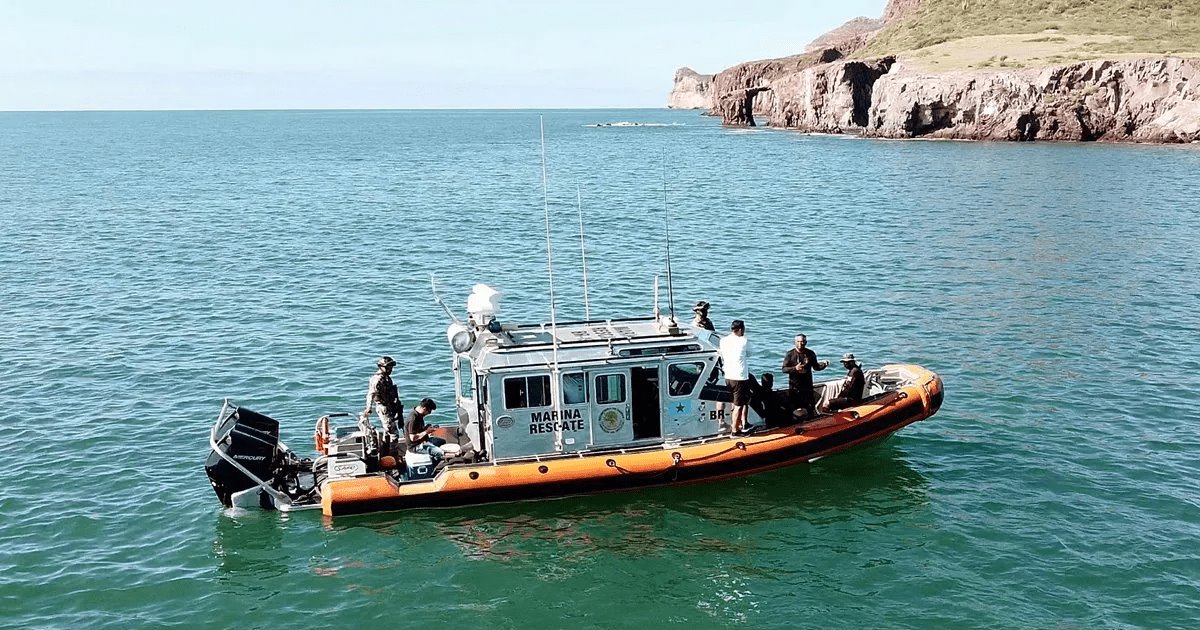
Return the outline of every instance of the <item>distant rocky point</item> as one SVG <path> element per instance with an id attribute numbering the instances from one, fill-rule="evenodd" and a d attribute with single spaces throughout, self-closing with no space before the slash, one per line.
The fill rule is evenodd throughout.
<path id="1" fill-rule="evenodd" d="M 1059 13 L 1041 12 L 1017 0 L 890 0 L 881 19 L 856 18 L 814 40 L 802 55 L 741 63 L 709 77 L 685 68 L 678 71 L 668 106 L 702 107 L 730 126 L 754 126 L 761 120 L 769 126 L 815 132 L 860 134 L 868 137 L 1010 140 L 1060 140 L 1175 143 L 1200 141 L 1200 54 L 1175 51 L 1200 44 L 1200 16 L 1181 23 L 1173 12 L 1161 31 L 1132 29 L 1120 14 L 1138 0 L 1093 0 L 1089 6 L 1106 14 L 1089 16 L 1089 28 L 1109 23 L 1110 34 L 1089 33 Z"/>
<path id="2" fill-rule="evenodd" d="M 711 109 L 713 100 L 710 88 L 713 75 L 700 74 L 687 67 L 683 67 L 676 71 L 673 88 L 668 97 L 667 107 L 673 109 Z"/>

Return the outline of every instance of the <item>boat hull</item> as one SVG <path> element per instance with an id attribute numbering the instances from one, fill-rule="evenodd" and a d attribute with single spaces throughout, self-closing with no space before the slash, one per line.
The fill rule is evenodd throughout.
<path id="1" fill-rule="evenodd" d="M 915 375 L 905 386 L 872 398 L 855 407 L 805 423 L 773 429 L 746 436 L 721 436 L 675 444 L 669 443 L 514 461 L 451 466 L 429 481 L 401 483 L 384 474 L 327 482 L 321 492 L 323 514 L 334 516 L 410 509 L 437 508 L 543 499 L 721 480 L 808 462 L 886 437 L 906 426 L 936 414 L 943 400 L 943 385 L 938 375 L 917 366 L 888 366 L 902 368 Z"/>

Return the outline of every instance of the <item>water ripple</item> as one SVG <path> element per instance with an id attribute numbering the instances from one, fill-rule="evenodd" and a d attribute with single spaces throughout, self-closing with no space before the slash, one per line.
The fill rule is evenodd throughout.
<path id="1" fill-rule="evenodd" d="M 201 469 L 208 428 L 225 396 L 281 419 L 284 439 L 303 450 L 317 414 L 359 408 L 375 355 L 396 355 L 402 396 L 451 398 L 441 313 L 429 294 L 431 273 L 454 305 L 480 280 L 503 289 L 505 320 L 544 319 L 548 310 L 536 112 L 304 112 L 0 114 L 0 397 L 9 411 L 0 477 L 0 602 L 14 627 L 301 626 L 320 618 L 375 627 L 413 615 L 412 591 L 443 620 L 461 615 L 501 628 L 584 626 L 794 627 L 807 618 L 837 620 L 836 625 L 914 627 L 1188 627 L 1197 625 L 1200 445 L 1193 426 L 1200 382 L 1200 260 L 1195 148 L 878 142 L 771 132 L 731 133 L 688 112 L 545 112 L 559 318 L 582 317 L 576 189 L 587 225 L 591 309 L 614 316 L 648 315 L 653 277 L 666 271 L 661 244 L 665 154 L 677 307 L 706 298 L 720 327 L 736 317 L 749 321 L 755 370 L 774 370 L 795 331 L 804 331 L 822 358 L 852 350 L 871 364 L 908 361 L 929 365 L 944 376 L 949 394 L 941 414 L 886 443 L 804 467 L 711 485 L 477 509 L 378 515 L 328 522 L 316 515 L 220 511 Z M 601 118 L 687 124 L 614 130 L 585 127 Z"/>

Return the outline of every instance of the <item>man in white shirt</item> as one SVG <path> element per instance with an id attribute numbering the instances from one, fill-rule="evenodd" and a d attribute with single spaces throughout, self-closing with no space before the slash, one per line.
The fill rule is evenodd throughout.
<path id="1" fill-rule="evenodd" d="M 747 427 L 746 423 L 750 393 L 747 359 L 748 355 L 748 341 L 745 335 L 745 325 L 742 319 L 732 321 L 731 334 L 721 339 L 719 350 L 723 363 L 726 382 L 733 396 L 732 431 L 736 434 L 743 433 Z"/>

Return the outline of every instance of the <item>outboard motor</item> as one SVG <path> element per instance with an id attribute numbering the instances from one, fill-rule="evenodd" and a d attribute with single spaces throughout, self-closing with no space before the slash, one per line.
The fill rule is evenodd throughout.
<path id="1" fill-rule="evenodd" d="M 271 481 L 278 471 L 280 457 L 278 421 L 248 409 L 232 406 L 232 410 L 213 430 L 214 449 L 208 456 L 205 469 L 215 492 L 224 506 L 232 508 L 232 495 L 254 487 L 265 481 Z"/>

